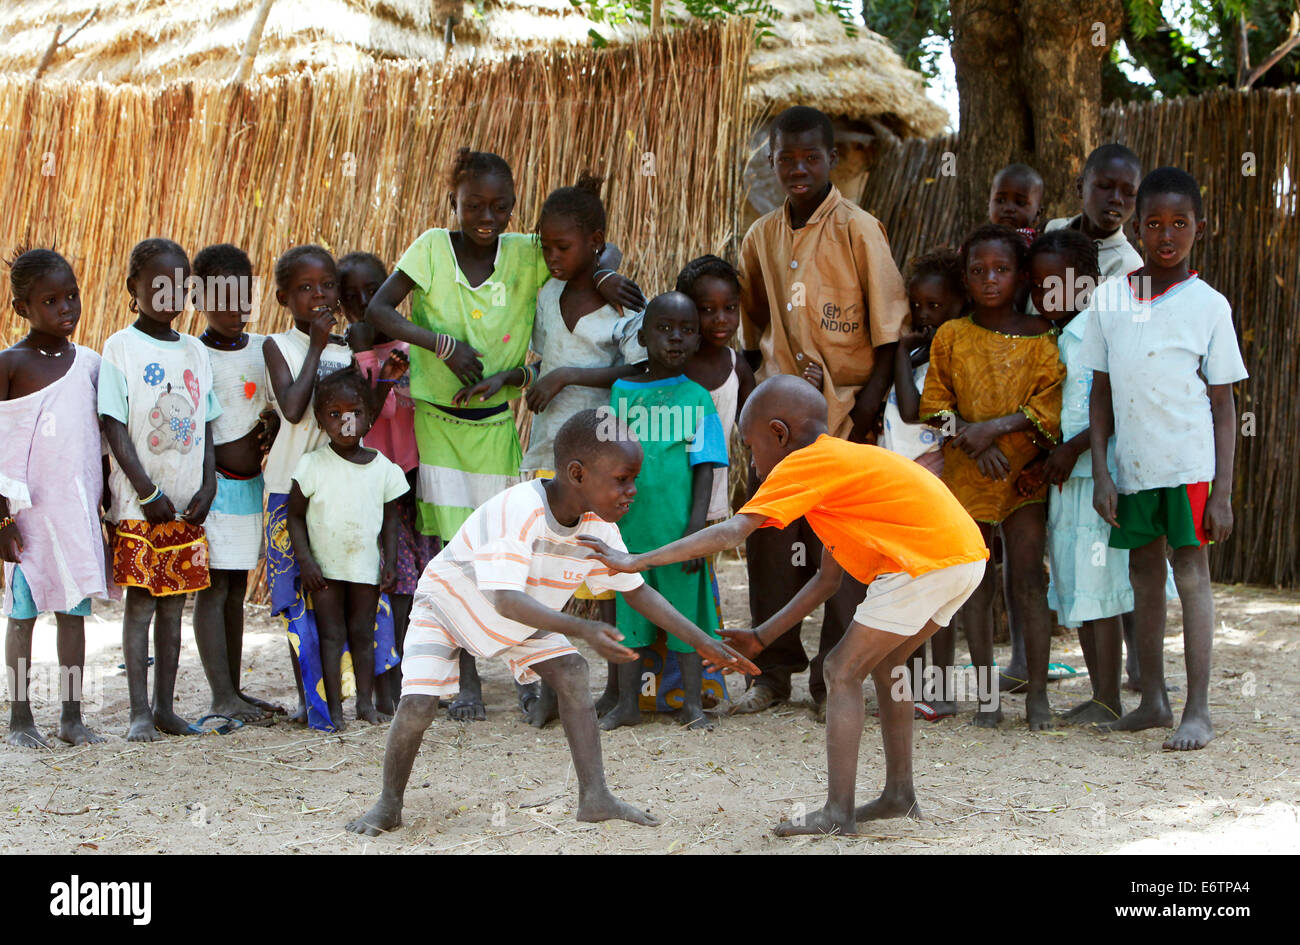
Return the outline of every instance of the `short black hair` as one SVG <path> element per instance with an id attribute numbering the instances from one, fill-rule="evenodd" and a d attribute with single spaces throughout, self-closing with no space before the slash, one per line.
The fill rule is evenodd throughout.
<path id="1" fill-rule="evenodd" d="M 199 279 L 205 279 L 211 276 L 223 275 L 252 276 L 251 262 L 246 252 L 238 246 L 228 243 L 208 245 L 198 252 L 192 262 L 192 274 Z"/>
<path id="2" fill-rule="evenodd" d="M 1095 242 L 1077 230 L 1065 226 L 1040 234 L 1029 247 L 1027 253 L 1027 263 L 1032 261 L 1037 255 L 1052 253 L 1065 257 L 1076 276 L 1086 276 L 1094 280 L 1100 277 L 1098 250 Z"/>
<path id="3" fill-rule="evenodd" d="M 1088 175 L 1109 162 L 1119 160 L 1129 164 L 1141 175 L 1141 162 L 1135 152 L 1121 144 L 1113 142 L 1096 147 L 1088 156 L 1081 175 L 1086 179 Z"/>
<path id="4" fill-rule="evenodd" d="M 707 254 L 691 260 L 683 267 L 676 279 L 675 290 L 692 297 L 695 284 L 700 278 L 713 277 L 729 282 L 739 294 L 740 286 L 738 272 L 732 264 L 714 254 Z"/>
<path id="5" fill-rule="evenodd" d="M 177 242 L 164 238 L 157 237 L 143 240 L 137 243 L 133 248 L 129 256 L 127 280 L 128 284 L 133 281 L 148 262 L 157 256 L 169 253 L 179 255 L 189 266 L 189 260 L 184 250 Z"/>
<path id="6" fill-rule="evenodd" d="M 538 230 L 546 218 L 560 216 L 569 217 L 587 234 L 605 230 L 607 221 L 605 209 L 600 196 L 601 187 L 605 178 L 584 170 L 575 185 L 558 188 L 550 193 L 543 204 L 538 218 Z"/>
<path id="7" fill-rule="evenodd" d="M 1012 163 L 998 170 L 992 178 L 994 185 L 999 178 L 1006 177 L 1012 177 L 1027 181 L 1031 187 L 1040 190 L 1044 190 L 1044 181 L 1039 172 L 1031 166 L 1021 163 Z"/>
<path id="8" fill-rule="evenodd" d="M 343 369 L 335 371 L 316 381 L 313 398 L 313 408 L 318 409 L 331 402 L 331 398 L 341 395 L 350 396 L 359 400 L 368 419 L 370 410 L 370 386 L 366 378 L 353 365 Z"/>
<path id="9" fill-rule="evenodd" d="M 386 266 L 382 259 L 373 253 L 361 251 L 354 251 L 344 255 L 337 260 L 336 268 L 340 278 L 348 271 L 354 268 L 359 268 L 363 266 L 372 266 L 382 273 L 385 279 L 389 274 Z"/>
<path id="10" fill-rule="evenodd" d="M 467 147 L 460 147 L 446 173 L 447 182 L 453 191 L 465 180 L 485 176 L 498 176 L 513 188 L 514 184 L 512 169 L 504 159 L 495 153 L 489 152 L 474 151 Z"/>
<path id="11" fill-rule="evenodd" d="M 969 264 L 969 255 L 974 246 L 987 242 L 1002 242 L 1012 248 L 1019 271 L 1025 271 L 1028 260 L 1028 247 L 1023 237 L 1015 230 L 1004 225 L 988 223 L 977 227 L 966 237 L 959 250 L 963 278 Z"/>
<path id="12" fill-rule="evenodd" d="M 909 288 L 915 283 L 925 278 L 936 277 L 944 281 L 949 289 L 959 297 L 965 299 L 967 291 L 964 277 L 963 260 L 957 251 L 947 248 L 930 251 L 911 260 L 905 285 Z"/>
<path id="13" fill-rule="evenodd" d="M 833 149 L 835 145 L 834 127 L 829 117 L 818 109 L 806 106 L 793 106 L 780 113 L 773 119 L 769 132 L 769 149 L 774 151 L 776 147 L 776 138 L 778 133 L 785 135 L 801 134 L 810 131 L 819 131 L 823 144 L 827 151 Z"/>
<path id="14" fill-rule="evenodd" d="M 568 463 L 575 460 L 586 463 L 592 461 L 616 443 L 635 442 L 626 432 L 626 425 L 620 422 L 612 407 L 606 405 L 601 407 L 582 410 L 570 417 L 560 428 L 554 440 L 555 471 L 558 477 Z"/>
<path id="15" fill-rule="evenodd" d="M 29 298 L 32 285 L 35 281 L 57 271 L 66 271 L 75 275 L 70 264 L 63 256 L 51 249 L 35 248 L 26 250 L 17 249 L 13 259 L 9 261 L 11 292 L 14 300 L 25 301 Z"/>
<path id="16" fill-rule="evenodd" d="M 332 255 L 323 247 L 313 244 L 305 244 L 292 247 L 286 251 L 277 259 L 274 269 L 274 277 L 278 288 L 282 290 L 289 290 L 293 270 L 300 262 L 313 257 L 326 264 L 337 273 L 337 265 Z"/>
<path id="17" fill-rule="evenodd" d="M 1158 194 L 1173 194 L 1185 196 L 1191 201 L 1197 220 L 1204 219 L 1203 199 L 1199 185 L 1194 177 L 1184 169 L 1168 166 L 1163 166 L 1153 170 L 1143 178 L 1137 192 L 1135 209 L 1139 215 L 1145 201 Z"/>

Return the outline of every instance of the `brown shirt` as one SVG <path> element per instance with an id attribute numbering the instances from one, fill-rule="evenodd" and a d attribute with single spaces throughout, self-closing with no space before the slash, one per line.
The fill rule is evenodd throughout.
<path id="1" fill-rule="evenodd" d="M 872 371 L 875 347 L 897 342 L 909 309 L 904 283 L 891 255 L 884 228 L 874 217 L 846 198 L 832 185 L 828 196 L 800 230 L 791 228 L 788 203 L 753 222 L 742 243 L 739 265 L 742 307 L 741 333 L 744 349 L 761 351 L 763 361 L 756 379 L 761 381 L 777 373 L 800 374 L 811 359 L 821 366 L 824 378 L 822 390 L 829 404 L 829 430 L 834 436 L 847 437 L 853 425 L 849 415 L 857 395 Z M 768 325 L 760 331 L 750 318 L 768 312 Z"/>

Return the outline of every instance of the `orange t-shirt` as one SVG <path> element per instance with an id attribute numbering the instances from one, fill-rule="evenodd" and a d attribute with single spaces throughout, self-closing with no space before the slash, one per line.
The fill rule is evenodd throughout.
<path id="1" fill-rule="evenodd" d="M 882 573 L 905 572 L 913 577 L 943 568 L 986 559 L 989 554 L 978 526 L 940 479 L 914 462 L 880 447 L 855 443 L 823 434 L 812 444 L 788 455 L 774 468 L 739 514 L 765 515 L 764 526 L 785 527 L 803 516 L 844 571 L 866 584 Z"/>

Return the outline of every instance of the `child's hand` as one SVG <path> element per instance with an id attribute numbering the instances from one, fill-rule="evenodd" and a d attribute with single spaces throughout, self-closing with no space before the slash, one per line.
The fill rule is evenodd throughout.
<path id="1" fill-rule="evenodd" d="M 809 360 L 805 367 L 801 376 L 815 388 L 820 391 L 823 385 L 824 376 L 822 367 L 818 362 Z"/>
<path id="2" fill-rule="evenodd" d="M 260 427 L 258 437 L 258 448 L 263 455 L 268 453 L 276 438 L 280 427 L 280 416 L 274 408 L 268 408 L 259 415 Z"/>
<path id="3" fill-rule="evenodd" d="M 977 467 L 981 474 L 987 478 L 999 480 L 1005 480 L 1010 473 L 1010 463 L 1003 453 L 997 446 L 993 444 L 976 458 Z"/>
<path id="4" fill-rule="evenodd" d="M 614 627 L 607 624 L 595 621 L 590 621 L 591 627 L 585 636 L 585 640 L 600 655 L 611 662 L 620 663 L 632 662 L 638 658 L 636 652 L 620 644 L 624 636 Z"/>
<path id="5" fill-rule="evenodd" d="M 395 562 L 389 563 L 386 562 L 381 569 L 380 578 L 380 587 L 381 591 L 390 593 L 394 591 L 396 585 L 397 575 L 397 568 Z"/>
<path id="6" fill-rule="evenodd" d="M 1051 485 L 1061 485 L 1070 477 L 1081 453 L 1071 446 L 1063 443 L 1048 454 L 1044 467 L 1044 477 L 1046 482 Z"/>
<path id="7" fill-rule="evenodd" d="M 755 658 L 764 648 L 753 629 L 740 629 L 720 628 L 719 632 L 736 651 L 748 658 Z"/>
<path id="8" fill-rule="evenodd" d="M 568 384 L 562 370 L 555 370 L 542 375 L 528 390 L 526 394 L 526 399 L 529 409 L 536 413 L 542 412 L 555 396 Z"/>
<path id="9" fill-rule="evenodd" d="M 706 666 L 711 669 L 718 669 L 724 672 L 740 672 L 749 675 L 758 675 L 762 672 L 750 660 L 733 648 L 721 642 L 709 639 L 707 643 L 701 643 L 696 650 L 703 659 Z"/>
<path id="10" fill-rule="evenodd" d="M 353 320 L 347 315 L 349 325 L 345 333 L 345 338 L 350 349 L 355 353 L 369 351 L 373 349 L 375 331 L 365 320 Z"/>
<path id="11" fill-rule="evenodd" d="M 387 357 L 381 367 L 379 374 L 380 381 L 393 382 L 403 377 L 409 369 L 409 357 L 400 349 L 394 349 Z"/>
<path id="12" fill-rule="evenodd" d="M 317 314 L 311 321 L 309 333 L 309 345 L 319 350 L 324 348 L 329 342 L 331 333 L 336 325 L 336 312 L 332 309 Z"/>
<path id="13" fill-rule="evenodd" d="M 16 563 L 21 563 L 21 553 L 23 549 L 22 537 L 15 522 L 9 522 L 0 532 L 0 560 Z"/>
<path id="14" fill-rule="evenodd" d="M 1019 495 L 1026 498 L 1031 496 L 1043 487 L 1046 482 L 1046 462 L 1044 454 L 1040 454 L 1022 468 L 1014 483 L 1014 488 Z"/>
<path id="15" fill-rule="evenodd" d="M 1203 515 L 1203 528 L 1213 542 L 1224 542 L 1231 534 L 1234 523 L 1228 488 L 1212 491 L 1206 503 Z"/>
<path id="16" fill-rule="evenodd" d="M 304 592 L 317 592 L 325 589 L 328 585 L 318 564 L 313 560 L 299 561 L 299 571 L 301 583 Z"/>
<path id="17" fill-rule="evenodd" d="M 977 422 L 967 424 L 954 436 L 952 443 L 960 448 L 972 459 L 976 459 L 991 447 L 997 438 L 994 428 L 988 423 Z"/>
<path id="18" fill-rule="evenodd" d="M 474 385 L 461 388 L 453 397 L 453 404 L 460 407 L 471 406 L 471 401 L 476 398 L 481 403 L 494 396 L 501 390 L 505 382 L 506 373 L 502 372 L 483 379 Z"/>
<path id="19" fill-rule="evenodd" d="M 451 353 L 446 358 L 444 363 L 463 384 L 470 385 L 477 383 L 482 377 L 483 367 L 480 357 L 480 352 L 467 343 L 456 340 Z"/>
<path id="20" fill-rule="evenodd" d="M 699 572 L 705 565 L 705 559 L 701 558 L 685 560 L 681 565 L 683 573 L 688 574 L 694 574 Z"/>
<path id="21" fill-rule="evenodd" d="M 181 516 L 182 519 L 196 525 L 202 525 L 207 517 L 215 497 L 215 485 L 209 489 L 202 488 L 196 492 L 189 505 Z"/>
<path id="22" fill-rule="evenodd" d="M 644 310 L 646 303 L 643 293 L 637 284 L 628 278 L 614 271 L 612 275 L 603 276 L 596 289 L 606 302 L 623 308 L 638 311 Z"/>
<path id="23" fill-rule="evenodd" d="M 582 534 L 577 537 L 577 543 L 592 550 L 591 557 L 602 563 L 615 573 L 635 573 L 644 569 L 637 562 L 638 556 L 613 550 L 601 540 L 593 536 Z"/>
<path id="24" fill-rule="evenodd" d="M 910 353 L 917 348 L 929 343 L 932 339 L 934 332 L 931 327 L 928 326 L 915 330 L 910 329 L 901 333 L 899 340 L 898 351 L 906 353 L 910 358 Z"/>
<path id="25" fill-rule="evenodd" d="M 1120 528 L 1117 516 L 1117 491 L 1111 476 L 1107 475 L 1103 478 L 1094 477 L 1094 486 L 1093 505 L 1094 509 L 1107 523 L 1116 528 Z"/>
<path id="26" fill-rule="evenodd" d="M 176 511 L 170 499 L 165 493 L 161 493 L 156 499 L 147 504 L 141 504 L 142 511 L 147 521 L 154 526 L 176 520 Z"/>

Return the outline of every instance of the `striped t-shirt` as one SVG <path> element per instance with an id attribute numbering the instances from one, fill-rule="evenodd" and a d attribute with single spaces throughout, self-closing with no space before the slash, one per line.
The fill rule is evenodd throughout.
<path id="1" fill-rule="evenodd" d="M 422 611 L 478 652 L 493 653 L 537 634 L 537 629 L 500 616 L 483 592 L 499 590 L 521 591 L 552 610 L 560 611 L 584 581 L 593 593 L 631 591 L 645 583 L 639 574 L 613 574 L 576 541 L 578 534 L 594 535 L 615 550 L 626 550 L 617 527 L 588 511 L 572 526 L 561 525 L 552 514 L 546 500 L 543 480 L 531 480 L 504 490 L 477 508 L 424 572 L 416 589 L 412 620 Z"/>

